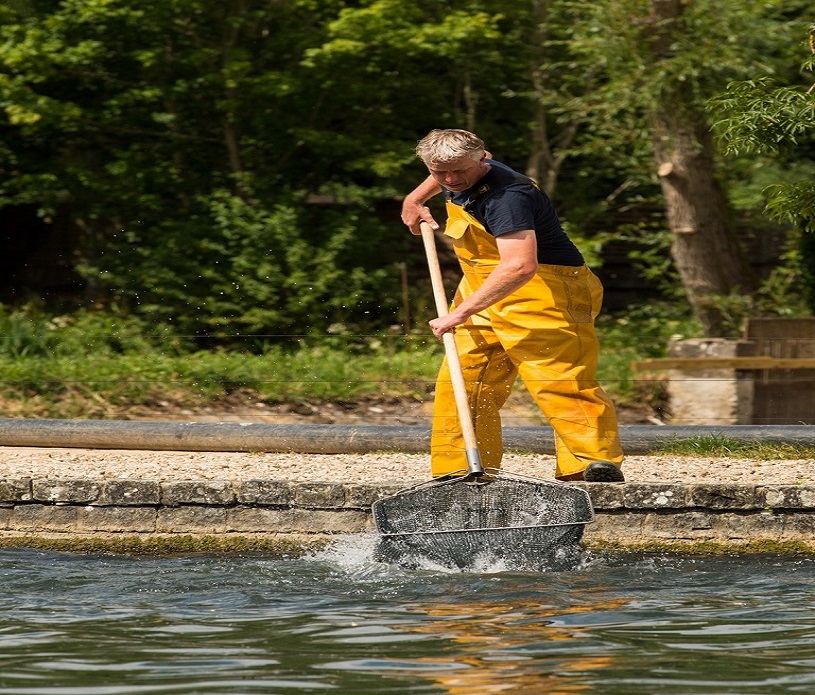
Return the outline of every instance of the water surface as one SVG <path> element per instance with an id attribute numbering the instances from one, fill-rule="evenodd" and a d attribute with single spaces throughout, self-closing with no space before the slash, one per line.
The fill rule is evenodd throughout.
<path id="1" fill-rule="evenodd" d="M 164 694 L 425 693 L 601 694 L 606 695 L 815 693 L 815 564 L 812 559 L 768 556 L 718 557 L 623 555 L 587 555 L 579 570 L 559 573 L 506 573 L 490 567 L 479 573 L 403 570 L 372 561 L 372 539 L 361 537 L 342 541 L 312 558 L 225 555 L 158 558 L 64 554 L 26 550 L 0 550 L 0 694 L 53 695 Z"/>

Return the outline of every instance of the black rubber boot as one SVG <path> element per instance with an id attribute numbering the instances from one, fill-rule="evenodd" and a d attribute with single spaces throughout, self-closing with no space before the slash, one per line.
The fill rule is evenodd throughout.
<path id="1" fill-rule="evenodd" d="M 625 481 L 624 475 L 618 466 L 608 461 L 594 461 L 584 470 L 584 480 L 587 482 L 603 482 L 620 483 Z"/>

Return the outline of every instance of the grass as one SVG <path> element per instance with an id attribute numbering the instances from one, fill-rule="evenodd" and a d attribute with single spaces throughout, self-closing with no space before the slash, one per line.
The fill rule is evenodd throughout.
<path id="1" fill-rule="evenodd" d="M 429 399 L 443 351 L 440 343 L 427 333 L 358 335 L 347 332 L 317 336 L 229 336 L 208 340 L 175 334 L 166 326 L 151 326 L 138 319 L 96 312 L 79 312 L 64 316 L 51 316 L 35 310 L 8 310 L 0 305 L 0 404 L 8 417 L 98 418 L 115 417 L 124 409 L 167 404 L 180 409 L 200 407 L 234 395 L 246 400 L 273 403 L 302 400 L 345 401 L 359 397 Z M 664 399 L 664 385 L 657 380 L 634 379 L 630 369 L 632 361 L 663 354 L 669 337 L 690 333 L 693 327 L 685 317 L 671 318 L 671 308 L 649 305 L 620 317 L 603 316 L 597 327 L 603 344 L 598 377 L 617 404 L 650 405 Z"/>
<path id="2" fill-rule="evenodd" d="M 701 436 L 681 440 L 677 439 L 660 442 L 658 449 L 651 452 L 656 455 L 703 456 L 769 460 L 782 460 L 815 459 L 815 447 L 786 442 L 736 440 L 722 436 Z"/>
<path id="3" fill-rule="evenodd" d="M 113 407 L 146 406 L 163 401 L 194 408 L 240 392 L 250 398 L 270 403 L 301 400 L 346 401 L 360 397 L 424 399 L 430 398 L 443 351 L 434 339 L 393 341 L 390 347 L 355 349 L 333 343 L 270 347 L 261 354 L 222 350 L 198 351 L 185 354 L 168 354 L 156 348 L 124 352 L 97 350 L 80 355 L 60 353 L 9 356 L 0 353 L 0 397 L 15 416 L 30 417 L 104 417 L 105 403 Z M 627 348 L 615 351 L 607 349 L 599 378 L 617 403 L 645 403 L 659 399 L 662 386 L 657 382 L 634 383 L 628 365 L 636 356 Z"/>
<path id="4" fill-rule="evenodd" d="M 182 407 L 197 407 L 240 392 L 248 398 L 272 403 L 306 399 L 342 401 L 364 396 L 417 398 L 426 397 L 431 390 L 439 361 L 433 350 L 392 353 L 350 354 L 334 348 L 306 347 L 291 351 L 276 347 L 260 355 L 218 351 L 203 351 L 176 356 L 151 351 L 134 354 L 92 354 L 81 357 L 0 357 L 0 396 L 18 417 L 105 417 L 105 408 L 148 406 L 160 402 L 170 402 Z"/>

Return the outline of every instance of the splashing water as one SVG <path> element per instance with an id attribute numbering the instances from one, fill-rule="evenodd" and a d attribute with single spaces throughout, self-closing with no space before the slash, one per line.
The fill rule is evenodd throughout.
<path id="1" fill-rule="evenodd" d="M 510 553 L 507 548 L 491 547 L 483 532 L 476 534 L 480 546 L 464 545 L 460 553 L 457 544 L 465 542 L 460 534 L 430 534 L 426 537 L 411 537 L 407 546 L 399 546 L 400 539 L 384 539 L 375 533 L 340 537 L 325 548 L 311 554 L 312 559 L 333 564 L 349 572 L 365 574 L 382 572 L 384 567 L 391 567 L 395 571 L 403 569 L 449 573 L 495 574 L 509 572 L 523 572 L 570 571 L 578 569 L 585 559 L 585 553 L 576 542 L 570 542 L 554 547 L 547 543 L 543 551 L 534 547 L 515 546 Z M 520 534 L 529 532 L 525 528 Z M 443 544 L 441 550 L 436 545 Z M 451 549 L 455 553 L 450 557 Z"/>

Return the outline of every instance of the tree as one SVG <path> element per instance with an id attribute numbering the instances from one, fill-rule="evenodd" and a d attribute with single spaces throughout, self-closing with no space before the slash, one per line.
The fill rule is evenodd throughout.
<path id="1" fill-rule="evenodd" d="M 357 230 L 377 230 L 375 220 L 365 223 L 361 208 L 321 209 L 303 203 L 326 179 L 341 180 L 341 153 L 323 147 L 319 129 L 319 89 L 301 63 L 306 45 L 321 42 L 324 23 L 345 3 L 307 0 L 232 0 L 220 4 L 194 0 L 153 0 L 146 2 L 84 0 L 32 1 L 14 11 L 7 9 L 0 18 L 0 102 L 7 118 L 1 123 L 0 206 L 34 203 L 44 218 L 65 217 L 81 231 L 78 261 L 96 300 L 171 321 L 187 332 L 204 333 L 217 329 L 252 330 L 270 333 L 316 331 L 340 320 L 363 318 L 372 305 L 395 293 L 381 292 L 381 257 Z M 225 209 L 250 238 L 224 238 Z M 306 273 L 314 276 L 295 290 L 290 282 Z"/>
<path id="2" fill-rule="evenodd" d="M 772 14 L 775 3 L 770 0 L 745 4 L 737 1 L 685 0 L 606 0 L 579 14 L 571 47 L 584 63 L 601 64 L 606 80 L 596 95 L 576 101 L 576 108 L 594 110 L 598 124 L 616 121 L 627 126 L 607 125 L 602 130 L 650 141 L 653 165 L 662 189 L 672 240 L 671 253 L 688 299 L 707 336 L 728 335 L 735 327 L 728 309 L 729 298 L 752 293 L 757 281 L 743 254 L 716 167 L 716 153 L 704 103 L 730 76 L 743 75 L 748 68 L 744 63 L 764 46 L 765 56 L 783 23 Z"/>
<path id="3" fill-rule="evenodd" d="M 706 113 L 693 94 L 694 86 L 686 80 L 677 80 L 661 91 L 650 112 L 654 153 L 673 239 L 672 254 L 692 307 L 708 335 L 726 335 L 729 328 L 720 298 L 733 294 L 748 294 L 756 288 L 757 280 L 741 248 L 728 209 L 728 202 L 716 177 L 714 148 Z M 643 32 L 655 64 L 671 60 L 675 44 L 687 34 L 689 27 L 683 22 L 688 5 L 680 0 L 652 0 L 651 13 L 645 20 Z"/>
<path id="4" fill-rule="evenodd" d="M 713 128 L 728 154 L 745 155 L 768 153 L 787 160 L 791 157 L 811 155 L 815 148 L 815 84 L 780 85 L 777 79 L 761 76 L 754 79 L 730 83 L 723 93 L 711 99 L 709 104 L 715 120 Z M 799 257 L 798 270 L 807 285 L 810 310 L 815 312 L 815 195 L 815 182 L 810 171 L 798 180 L 789 180 L 776 183 L 767 188 L 768 199 L 767 210 L 772 218 L 798 226 L 804 232 L 799 241 Z M 809 28 L 809 57 L 801 66 L 801 74 L 815 72 L 815 24 Z"/>

